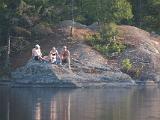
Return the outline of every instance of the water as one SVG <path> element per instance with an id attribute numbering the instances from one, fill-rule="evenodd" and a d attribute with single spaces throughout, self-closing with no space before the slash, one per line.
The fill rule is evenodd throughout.
<path id="1" fill-rule="evenodd" d="M 144 88 L 117 88 L 95 89 L 51 89 L 45 88 L 10 88 L 0 87 L 0 120 L 160 120 L 160 90 L 158 87 Z"/>

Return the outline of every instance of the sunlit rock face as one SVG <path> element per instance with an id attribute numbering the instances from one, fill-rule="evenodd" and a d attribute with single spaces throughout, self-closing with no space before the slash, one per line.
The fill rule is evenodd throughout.
<path id="1" fill-rule="evenodd" d="M 160 63 L 159 65 L 160 59 L 160 45 L 159 38 L 157 38 L 151 34 L 150 33 L 138 28 L 132 26 L 128 26 L 122 25 L 123 26 L 119 26 L 119 30 L 123 33 L 123 38 L 122 42 L 131 47 L 129 47 L 123 52 L 119 58 L 120 58 L 119 61 L 120 63 L 123 59 L 128 58 L 131 60 L 135 69 L 140 69 L 141 71 L 141 75 L 140 73 L 139 79 L 143 81 L 154 81 L 159 82 L 160 78 Z"/>
<path id="2" fill-rule="evenodd" d="M 147 32 L 143 30 L 133 26 L 123 25 L 118 25 L 117 28 L 119 35 L 118 33 L 117 39 L 123 43 L 127 46 L 127 48 L 123 53 L 118 56 L 118 62 L 119 66 L 123 66 L 121 64 L 124 59 L 130 59 L 133 65 L 133 70 L 134 74 L 133 75 L 129 74 L 130 76 L 134 76 L 135 78 L 135 72 L 140 71 L 140 74 L 136 79 L 143 81 L 143 82 L 150 81 L 160 82 L 160 40 L 160 36 L 152 33 Z M 98 31 L 100 28 L 99 24 L 97 23 L 95 23 L 87 27 L 95 31 Z"/>

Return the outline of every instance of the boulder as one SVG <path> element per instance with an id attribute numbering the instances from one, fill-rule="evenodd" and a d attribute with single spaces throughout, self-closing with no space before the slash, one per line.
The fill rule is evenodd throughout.
<path id="1" fill-rule="evenodd" d="M 160 40 L 157 39 L 152 37 L 149 33 L 141 29 L 131 26 L 126 26 L 122 25 L 124 26 L 119 26 L 120 33 L 121 32 L 123 32 L 123 38 L 122 42 L 130 47 L 123 52 L 119 58 L 119 64 L 121 64 L 123 59 L 128 58 L 130 59 L 133 65 L 133 68 L 138 70 L 139 68 L 141 73 L 139 79 L 143 81 L 154 81 L 158 82 L 160 79 L 160 44 Z"/>
<path id="2" fill-rule="evenodd" d="M 99 31 L 100 29 L 100 24 L 99 26 L 98 22 L 96 22 L 88 26 L 88 28 L 94 31 Z"/>

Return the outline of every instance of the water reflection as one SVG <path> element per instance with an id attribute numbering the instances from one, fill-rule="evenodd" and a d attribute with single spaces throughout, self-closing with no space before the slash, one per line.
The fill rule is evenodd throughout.
<path id="1" fill-rule="evenodd" d="M 0 87 L 0 120 L 160 120 L 160 89 L 156 87 L 157 88 L 128 88 L 130 89 L 122 88 L 117 88 L 111 89 L 113 88 L 101 89 L 55 89 L 33 88 L 4 88 Z"/>
<path id="2" fill-rule="evenodd" d="M 57 118 L 57 105 L 55 104 L 57 104 L 55 100 L 53 98 L 51 101 L 50 110 L 51 108 L 50 120 L 56 120 Z"/>
<path id="3" fill-rule="evenodd" d="M 35 112 L 35 120 L 41 120 L 41 103 L 39 101 L 36 105 Z"/>

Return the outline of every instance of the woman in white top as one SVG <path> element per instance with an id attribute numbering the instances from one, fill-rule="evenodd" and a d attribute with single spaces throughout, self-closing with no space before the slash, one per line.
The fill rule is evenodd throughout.
<path id="1" fill-rule="evenodd" d="M 41 50 L 39 45 L 38 44 L 34 46 L 36 47 L 32 49 L 32 56 L 34 60 L 38 61 L 39 60 L 43 60 Z"/>

